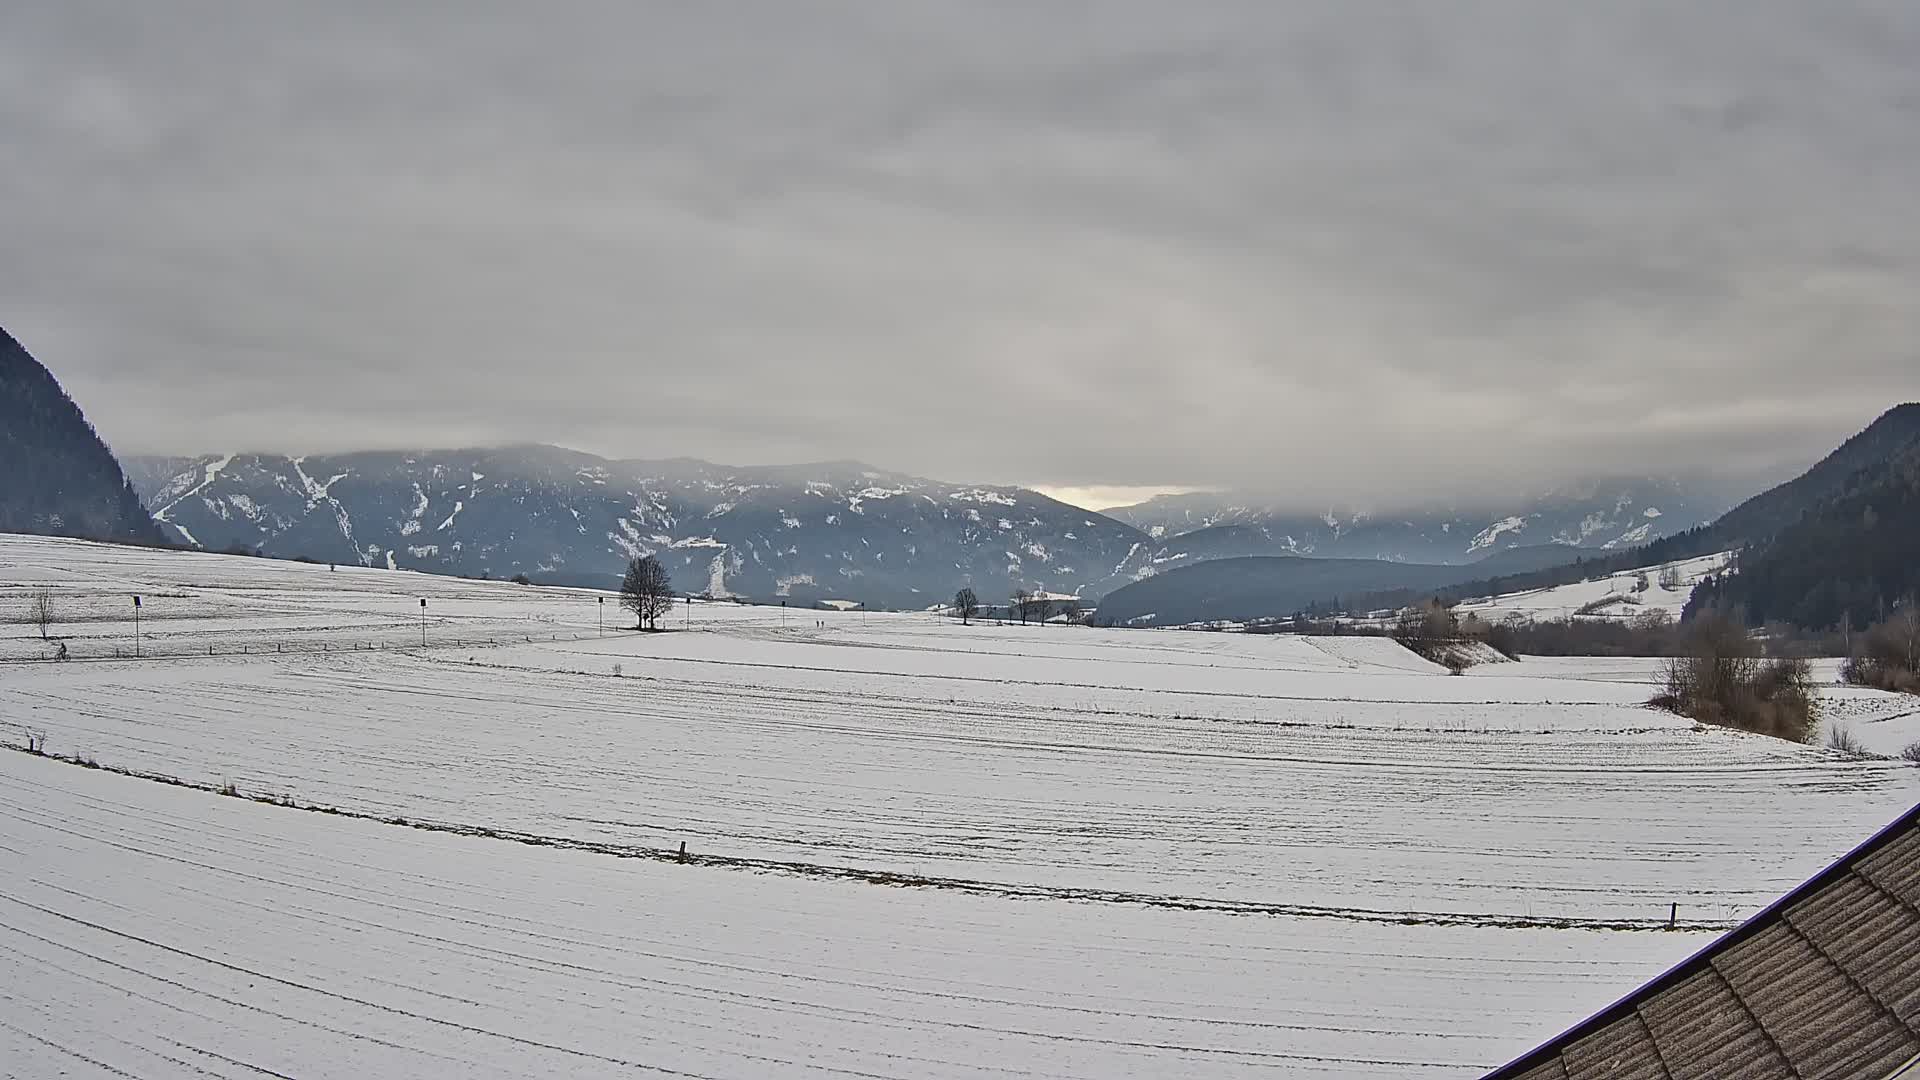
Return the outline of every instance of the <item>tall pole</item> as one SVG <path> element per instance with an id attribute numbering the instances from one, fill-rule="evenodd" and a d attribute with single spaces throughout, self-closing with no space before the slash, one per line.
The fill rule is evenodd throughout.
<path id="1" fill-rule="evenodd" d="M 692 595 L 689 591 L 685 598 L 686 628 L 690 630 L 691 622 L 691 609 Z"/>
<path id="2" fill-rule="evenodd" d="M 784 599 L 781 601 L 782 613 L 782 625 L 784 629 L 787 624 L 787 603 Z"/>
<path id="3" fill-rule="evenodd" d="M 605 596 L 598 597 L 599 627 L 599 635 L 604 637 L 604 608 Z"/>
<path id="4" fill-rule="evenodd" d="M 136 659 L 142 656 L 141 637 L 141 611 L 142 603 L 141 598 L 138 594 L 132 596 L 136 626 L 135 643 Z"/>
<path id="5" fill-rule="evenodd" d="M 422 619 L 421 626 L 421 643 L 423 648 L 427 645 L 427 599 L 423 597 L 420 601 L 421 615 Z"/>

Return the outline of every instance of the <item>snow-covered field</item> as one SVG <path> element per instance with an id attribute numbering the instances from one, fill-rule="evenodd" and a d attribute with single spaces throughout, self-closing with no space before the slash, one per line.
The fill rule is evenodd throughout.
<path id="1" fill-rule="evenodd" d="M 1463 618 L 1470 613 L 1491 623 L 1517 617 L 1531 619 L 1587 618 L 1625 620 L 1659 611 L 1677 620 L 1699 581 L 1725 568 L 1730 554 L 1722 553 L 1616 573 L 1590 581 L 1466 601 L 1458 605 L 1455 613 Z M 1673 571 L 1669 586 L 1661 584 L 1664 572 Z M 1642 577 L 1648 583 L 1645 590 L 1638 588 Z"/>
<path id="2" fill-rule="evenodd" d="M 1327 919 L 1248 918 L 1120 905 L 1009 901 L 937 889 L 896 889 L 607 858 L 303 813 L 7 754 L 0 757 L 0 1003 L 0 1071 L 12 1076 L 692 1077 L 1431 1076 L 1464 1076 L 1674 959 L 1697 935 L 1382 925 Z"/>
<path id="3" fill-rule="evenodd" d="M 0 753 L 0 855 L 25 870 L 0 880 L 0 1059 L 99 1072 L 66 1050 L 139 1076 L 249 1073 L 208 1053 L 295 1075 L 1043 1075 L 1467 1075 L 1519 1052 L 1676 961 L 1920 800 L 1920 769 L 1693 726 L 1641 707 L 1654 669 L 1642 661 L 1523 661 L 1454 679 L 1388 641 L 957 624 L 931 617 L 695 604 L 668 634 L 599 633 L 597 594 L 0 536 L 0 739 L 44 733 L 49 751 L 204 786 L 200 790 Z M 37 629 L 19 621 L 38 584 L 52 587 L 73 662 L 43 662 Z M 1857 725 L 1889 724 L 1901 698 L 1850 690 Z M 211 793 L 224 786 L 348 813 L 325 816 Z M 157 659 L 114 659 L 131 651 L 134 592 Z M 1660 931 L 1674 902 L 1686 930 Z"/>

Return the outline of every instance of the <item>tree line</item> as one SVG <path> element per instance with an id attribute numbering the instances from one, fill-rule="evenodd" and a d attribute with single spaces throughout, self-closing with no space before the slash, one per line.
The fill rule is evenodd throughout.
<path id="1" fill-rule="evenodd" d="M 1068 622 L 1077 620 L 1083 611 L 1079 598 L 1054 596 L 1033 592 L 1021 587 L 1013 592 L 1005 610 L 1007 620 L 1017 619 L 1023 626 L 1031 621 L 1042 623 L 1064 616 Z M 956 593 L 948 610 L 965 625 L 980 617 L 985 608 L 972 587 L 962 587 Z"/>

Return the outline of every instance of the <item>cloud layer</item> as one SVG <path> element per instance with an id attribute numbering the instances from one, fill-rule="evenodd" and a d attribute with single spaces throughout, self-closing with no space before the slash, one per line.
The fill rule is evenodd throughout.
<path id="1" fill-rule="evenodd" d="M 1603 471 L 1744 471 L 1805 461 L 1920 389 L 1920 8 L 1907 2 L 1539 3 L 1060 2 L 608 4 L 258 4 L 31 2 L 11 7 L 0 42 L 1 321 L 61 377 L 122 451 L 315 450 L 540 440 L 616 455 L 764 462 L 853 457 L 934 476 L 1075 486 L 1231 486 L 1349 502 L 1484 491 Z"/>

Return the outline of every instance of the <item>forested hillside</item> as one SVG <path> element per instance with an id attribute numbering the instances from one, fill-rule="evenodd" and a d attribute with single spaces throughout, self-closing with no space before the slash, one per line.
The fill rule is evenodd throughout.
<path id="1" fill-rule="evenodd" d="M 1804 514 L 1771 538 L 1743 550 L 1734 573 L 1696 589 L 1689 612 L 1710 606 L 1743 608 L 1750 622 L 1782 621 L 1809 628 L 1870 625 L 1920 592 L 1920 442 L 1887 461 L 1857 471 L 1843 492 Z"/>
<path id="2" fill-rule="evenodd" d="M 162 542 L 162 536 L 123 474 L 118 462 L 53 376 L 4 330 L 0 330 L 0 531 L 154 543 Z"/>
<path id="3" fill-rule="evenodd" d="M 1433 596 L 1446 601 L 1560 586 L 1613 573 L 1731 550 L 1739 552 L 1735 572 L 1696 588 L 1688 610 L 1741 606 L 1750 622 L 1784 621 L 1812 629 L 1835 627 L 1848 617 L 1856 627 L 1872 622 L 1920 586 L 1920 519 L 1916 519 L 1914 476 L 1920 457 L 1920 404 L 1908 403 L 1891 409 L 1799 476 L 1746 500 L 1713 523 L 1628 550 L 1533 571 L 1488 576 L 1430 591 L 1407 587 L 1320 598 L 1306 608 L 1311 615 L 1395 607 Z"/>

